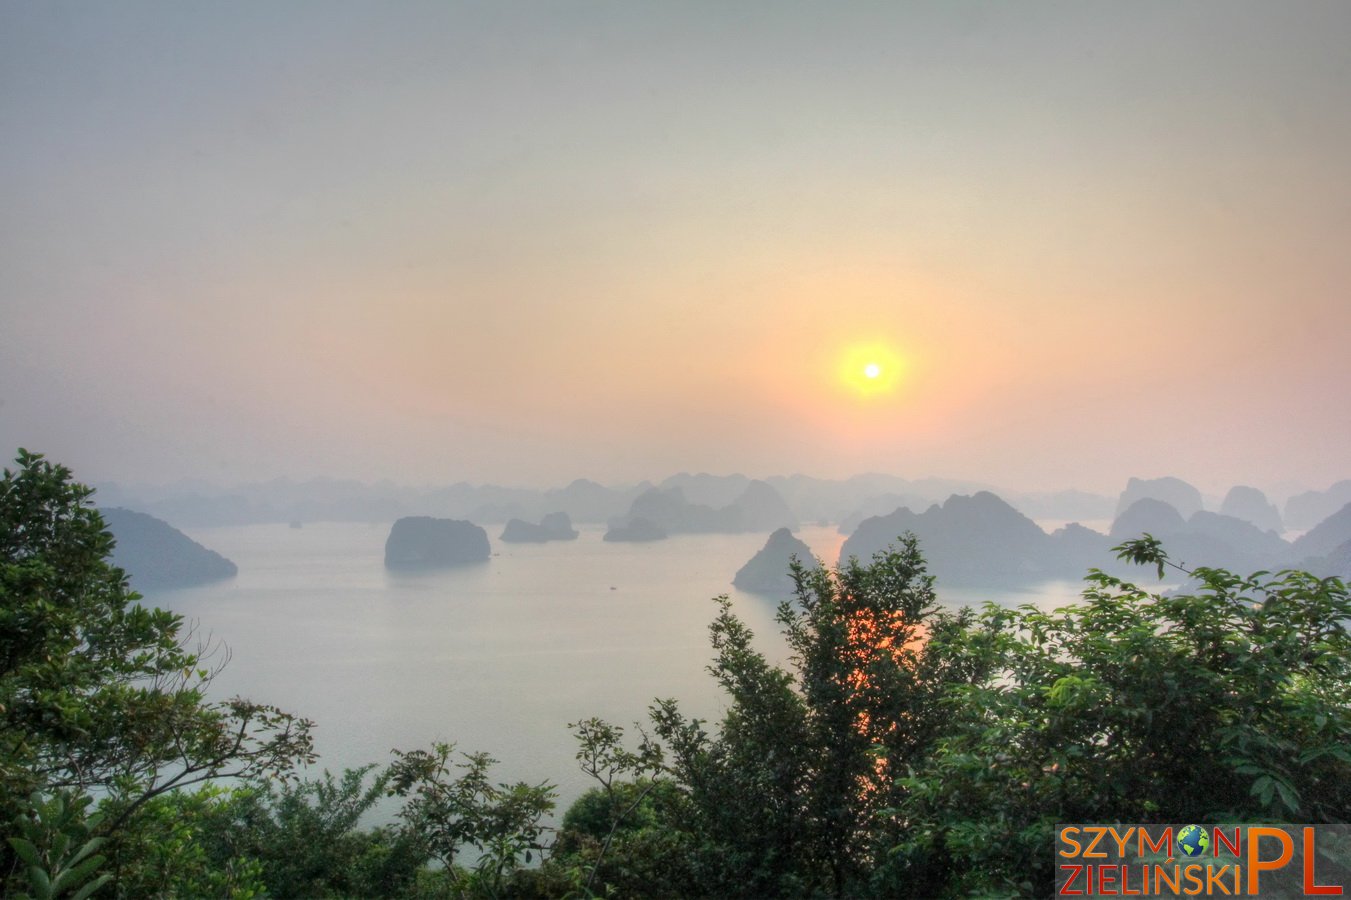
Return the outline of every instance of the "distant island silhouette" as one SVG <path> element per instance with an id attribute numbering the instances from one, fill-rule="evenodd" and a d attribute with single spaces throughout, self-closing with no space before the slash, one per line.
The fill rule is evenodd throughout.
<path id="1" fill-rule="evenodd" d="M 731 503 L 716 508 L 686 500 L 683 487 L 651 488 L 634 499 L 626 516 L 611 520 L 611 529 L 625 529 L 631 522 L 646 521 L 666 534 L 769 532 L 779 528 L 795 530 L 799 527 L 798 519 L 781 495 L 767 482 L 752 479 Z"/>
<path id="2" fill-rule="evenodd" d="M 790 568 L 794 556 L 804 567 L 813 568 L 817 562 L 809 546 L 795 536 L 786 528 L 780 528 L 771 534 L 764 547 L 753 556 L 734 576 L 731 584 L 742 590 L 769 595 L 790 596 L 794 591 L 795 587 Z"/>
<path id="3" fill-rule="evenodd" d="M 1297 566 L 1322 576 L 1351 577 L 1351 502 L 1292 543 L 1244 518 L 1196 508 L 1188 517 L 1156 493 L 1191 503 L 1201 495 L 1179 479 L 1132 480 L 1121 499 L 1124 506 L 1106 535 L 1074 523 L 1049 534 L 994 494 L 956 495 L 919 513 L 902 507 L 887 515 L 865 519 L 841 547 L 841 562 L 853 556 L 865 561 L 909 531 L 918 536 L 931 573 L 943 584 L 1013 587 L 1059 578 L 1079 579 L 1091 567 L 1130 576 L 1130 569 L 1112 557 L 1111 547 L 1147 533 L 1161 540 L 1173 559 L 1183 565 L 1221 567 L 1242 572 Z M 1273 507 L 1256 491 L 1242 492 L 1231 505 L 1269 522 Z"/>
<path id="4" fill-rule="evenodd" d="M 234 577 L 238 571 L 236 564 L 218 553 L 201 545 L 165 521 L 145 513 L 114 507 L 99 510 L 108 529 L 116 541 L 110 561 L 127 572 L 133 587 L 139 590 L 186 587 Z"/>
<path id="5" fill-rule="evenodd" d="M 642 517 L 635 517 L 623 522 L 611 525 L 604 535 L 603 540 L 607 542 L 641 542 L 662 540 L 668 536 L 666 531 L 652 521 Z"/>
<path id="6" fill-rule="evenodd" d="M 385 567 L 393 569 L 425 568 L 460 565 L 486 561 L 492 554 L 486 530 L 468 521 L 435 518 L 426 516 L 403 517 L 394 522 L 385 545 Z"/>
<path id="7" fill-rule="evenodd" d="M 503 542 L 512 543 L 541 543 L 550 541 L 575 540 L 579 534 L 572 526 L 571 520 L 566 512 L 553 512 L 544 516 L 537 525 L 518 518 L 509 519 L 500 537 Z"/>
<path id="8" fill-rule="evenodd" d="M 868 556 L 910 529 L 919 535 L 931 568 L 947 584 L 1029 585 L 1048 578 L 1080 578 L 1089 566 L 1127 575 L 1109 553 L 1112 545 L 1147 532 L 1163 540 L 1176 560 L 1247 570 L 1300 564 L 1321 575 L 1346 574 L 1341 548 L 1351 537 L 1335 518 L 1351 501 L 1351 479 L 1290 496 L 1280 505 L 1252 486 L 1235 485 L 1219 497 L 1206 497 L 1193 485 L 1178 477 L 1131 477 L 1115 498 L 1074 489 L 1023 493 L 998 490 L 974 482 L 935 478 L 910 479 L 873 472 L 834 480 L 798 475 L 765 477 L 682 472 L 655 483 L 608 485 L 580 477 L 561 488 L 539 489 L 466 484 L 419 489 L 327 479 L 269 481 L 220 490 L 196 482 L 139 499 L 134 492 L 111 484 L 98 488 L 106 506 L 135 508 L 165 520 L 192 526 L 340 521 L 390 522 L 403 517 L 498 524 L 503 544 L 575 539 L 574 523 L 607 524 L 606 541 L 651 541 L 678 534 L 731 534 L 796 529 L 801 521 L 836 525 L 848 539 L 845 552 Z M 487 558 L 492 548 L 468 530 L 440 550 L 418 549 L 396 534 L 389 566 L 441 565 Z"/>

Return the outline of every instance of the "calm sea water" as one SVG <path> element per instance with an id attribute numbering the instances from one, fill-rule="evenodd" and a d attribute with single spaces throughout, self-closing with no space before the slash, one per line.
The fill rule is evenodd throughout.
<path id="1" fill-rule="evenodd" d="M 687 713 L 715 720 L 723 712 L 722 697 L 705 669 L 711 658 L 707 628 L 716 609 L 710 598 L 727 593 L 769 657 L 782 661 L 787 655 L 773 619 L 777 600 L 734 590 L 730 578 L 765 543 L 765 535 L 684 535 L 653 543 L 603 543 L 600 529 L 584 529 L 577 541 L 542 544 L 504 544 L 493 539 L 494 557 L 486 564 L 417 574 L 390 573 L 382 565 L 388 525 L 321 523 L 298 529 L 275 525 L 192 530 L 191 537 L 238 563 L 237 578 L 205 587 L 149 593 L 146 600 L 180 613 L 197 624 L 199 635 L 229 647 L 230 660 L 212 688 L 217 697 L 240 695 L 313 719 L 320 767 L 331 770 L 389 761 L 391 749 L 428 748 L 433 741 L 454 742 L 461 751 L 485 751 L 497 758 L 496 780 L 551 781 L 559 786 L 560 810 L 590 785 L 576 765 L 568 723 L 595 715 L 629 728 L 657 697 L 678 697 Z M 958 606 L 986 601 L 1056 606 L 1078 595 L 1077 583 L 1056 581 L 1027 594 L 939 590 L 942 601 Z M 807 527 L 799 534 L 820 557 L 834 561 L 843 540 L 833 529 Z"/>

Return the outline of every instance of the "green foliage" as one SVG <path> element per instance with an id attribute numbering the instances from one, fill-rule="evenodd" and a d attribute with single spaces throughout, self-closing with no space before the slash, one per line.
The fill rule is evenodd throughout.
<path id="1" fill-rule="evenodd" d="M 150 799 L 113 835 L 106 846 L 114 879 L 108 891 L 124 898 L 155 897 L 207 897 L 249 900 L 267 894 L 262 864 L 246 852 L 256 846 L 236 839 L 233 810 L 239 798 L 253 793 L 250 789 L 227 790 L 214 785 L 194 791 L 173 791 Z"/>
<path id="2" fill-rule="evenodd" d="M 608 791 L 600 786 L 587 791 L 567 809 L 550 860 L 550 867 L 571 870 L 575 882 L 561 893 L 575 892 L 582 895 L 658 898 L 677 898 L 701 895 L 702 889 L 690 862 L 697 848 L 683 825 L 692 813 L 688 800 L 677 784 L 669 778 L 643 778 L 633 781 L 615 782 Z"/>
<path id="3" fill-rule="evenodd" d="M 664 754 L 660 745 L 643 732 L 636 752 L 623 747 L 624 730 L 594 717 L 571 724 L 579 743 L 577 759 L 582 770 L 599 785 L 582 796 L 567 811 L 550 861 L 553 871 L 564 870 L 573 880 L 572 888 L 582 895 L 665 897 L 689 896 L 698 886 L 687 863 L 691 843 L 682 829 L 671 825 L 682 820 L 689 804 L 675 783 L 665 776 Z"/>
<path id="4" fill-rule="evenodd" d="M 287 772 L 296 761 L 312 758 L 307 723 L 272 708 L 237 699 L 223 704 L 206 703 L 202 693 L 212 674 L 198 654 L 185 649 L 181 616 L 140 605 L 121 571 L 106 561 L 113 543 L 97 511 L 87 502 L 92 490 L 71 481 L 69 470 L 21 449 L 16 470 L 6 469 L 0 484 L 0 726 L 0 783 L 9 795 L 67 787 L 81 791 L 99 789 L 121 798 L 147 798 L 170 788 L 218 777 Z"/>
<path id="5" fill-rule="evenodd" d="M 123 573 L 106 563 L 113 544 L 96 510 L 86 502 L 91 490 L 71 482 L 68 470 L 21 450 L 18 471 L 5 470 L 0 486 L 0 715 L 0 794 L 11 797 L 26 796 L 33 791 L 111 783 L 126 759 L 125 744 L 143 744 L 138 734 L 125 734 L 150 717 L 142 714 L 153 698 L 139 684 L 173 676 L 196 665 L 175 640 L 176 621 L 169 613 L 140 607 L 126 588 Z M 111 720 L 125 710 L 130 727 L 121 729 Z"/>
<path id="6" fill-rule="evenodd" d="M 408 894 L 428 856 L 423 836 L 394 827 L 361 828 L 360 819 L 374 808 L 389 788 L 390 773 L 384 772 L 371 777 L 372 766 L 346 771 L 338 779 L 326 771 L 320 778 L 291 783 L 270 783 L 234 792 L 214 813 L 211 832 L 203 836 L 209 856 L 218 867 L 240 857 L 257 861 L 260 880 L 269 894 L 282 897 L 401 896 Z"/>
<path id="7" fill-rule="evenodd" d="M 189 650 L 179 615 L 142 606 L 127 585 L 125 574 L 107 561 L 114 542 L 89 501 L 92 490 L 71 480 L 70 470 L 20 449 L 15 470 L 5 469 L 0 482 L 0 822 L 13 822 L 23 810 L 22 797 L 68 791 L 77 796 L 103 795 L 114 811 L 98 825 L 101 834 L 111 834 L 124 827 L 146 802 L 176 788 L 222 777 L 282 776 L 313 756 L 308 723 L 279 710 L 240 699 L 215 704 L 204 697 L 213 674 L 201 650 Z M 0 843 L 0 872 L 16 871 L 13 844 Z"/>
<path id="8" fill-rule="evenodd" d="M 255 783 L 228 791 L 213 787 L 192 793 L 179 790 L 151 800 L 109 846 L 119 894 L 126 897 L 159 896 L 170 897 L 440 897 L 481 895 L 467 888 L 473 875 L 456 870 L 428 873 L 429 843 L 422 830 L 397 823 L 367 828 L 361 819 L 376 814 L 389 789 L 392 773 L 368 766 L 335 776 L 325 771 L 320 778 L 289 782 Z"/>
<path id="9" fill-rule="evenodd" d="M 68 897 L 72 900 L 85 900 L 111 879 L 109 874 L 93 875 L 105 863 L 105 856 L 95 854 L 106 839 L 90 835 L 100 822 L 100 815 L 85 816 L 91 799 L 61 791 L 48 798 L 36 793 L 32 795 L 27 813 L 18 817 L 15 826 L 16 835 L 7 839 L 24 867 L 28 890 L 17 896 L 34 900 L 51 900 Z"/>
<path id="10" fill-rule="evenodd" d="M 898 814 L 913 826 L 896 847 L 887 878 L 922 878 L 958 896 L 973 892 L 1048 893 L 1052 882 L 1050 847 L 1055 822 L 1339 822 L 1351 811 L 1351 606 L 1344 583 L 1292 571 L 1241 578 L 1223 570 L 1202 568 L 1189 573 L 1201 584 L 1195 593 L 1159 596 L 1096 571 L 1090 575 L 1082 603 L 1051 613 L 988 607 L 970 631 L 933 652 L 981 660 L 988 673 L 977 683 L 953 692 L 946 704 L 952 721 L 932 755 L 903 784 Z M 1122 557 L 1153 565 L 1173 565 L 1157 543 L 1148 538 L 1117 548 Z"/>
<path id="11" fill-rule="evenodd" d="M 532 863 L 543 850 L 543 817 L 554 809 L 555 790 L 550 784 L 495 784 L 488 779 L 488 770 L 497 761 L 483 753 L 462 754 L 464 762 L 450 764 L 453 745 L 438 742 L 431 751 L 396 751 L 396 760 L 390 770 L 390 794 L 408 798 L 399 815 L 406 827 L 421 836 L 430 855 L 460 882 L 455 889 L 458 894 L 499 896 L 507 879 L 523 864 Z M 481 854 L 471 870 L 456 869 L 456 855 L 469 846 Z M 463 770 L 457 777 L 451 769 Z"/>
<path id="12" fill-rule="evenodd" d="M 894 804 L 896 777 L 925 756 L 944 724 L 943 693 L 952 682 L 972 679 L 969 663 L 926 655 L 922 638 L 931 631 L 962 627 L 935 614 L 933 587 L 913 537 L 906 537 L 899 548 L 879 555 L 867 566 L 854 560 L 835 570 L 794 568 L 797 600 L 778 610 L 792 654 L 792 672 L 772 665 L 752 645 L 752 635 L 723 598 L 710 631 L 716 656 L 710 670 L 730 697 L 717 737 L 709 736 L 700 721 L 684 719 L 674 701 L 660 701 L 652 712 L 657 733 L 669 744 L 673 772 L 690 799 L 700 875 L 708 892 L 731 896 L 849 895 L 865 889 L 884 824 L 878 812 Z"/>
<path id="13" fill-rule="evenodd" d="M 660 701 L 652 711 L 673 799 L 644 808 L 651 829 L 667 839 L 631 845 L 616 838 L 604 859 L 604 883 L 636 897 L 651 892 L 653 871 L 677 872 L 687 894 L 727 896 L 1034 896 L 1052 891 L 1052 829 L 1057 822 L 1272 821 L 1344 822 L 1351 809 L 1351 606 L 1344 583 L 1293 571 L 1242 578 L 1219 569 L 1182 570 L 1200 584 L 1195 592 L 1161 597 L 1094 570 L 1080 603 L 1052 613 L 988 606 L 980 613 L 939 610 L 914 538 L 905 537 L 897 550 L 829 572 L 796 570 L 798 600 L 779 609 L 793 660 L 790 671 L 769 664 L 724 597 L 710 630 L 716 655 L 710 671 L 728 693 L 728 709 L 715 735 L 681 714 L 674 701 Z M 585 847 L 613 818 L 614 800 L 598 790 L 570 809 L 560 847 Z M 1178 568 L 1148 535 L 1117 549 L 1121 557 L 1147 566 Z"/>

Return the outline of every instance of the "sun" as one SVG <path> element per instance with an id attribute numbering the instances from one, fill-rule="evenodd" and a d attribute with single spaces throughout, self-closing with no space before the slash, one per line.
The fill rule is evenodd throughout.
<path id="1" fill-rule="evenodd" d="M 850 392 L 866 398 L 878 398 L 895 393 L 902 384 L 906 368 L 905 360 L 897 350 L 879 342 L 870 342 L 845 348 L 839 360 L 838 378 L 841 385 Z"/>

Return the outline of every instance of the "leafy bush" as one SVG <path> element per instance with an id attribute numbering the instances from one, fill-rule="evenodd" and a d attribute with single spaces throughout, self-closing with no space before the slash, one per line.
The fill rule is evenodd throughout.
<path id="1" fill-rule="evenodd" d="M 91 799 L 60 791 L 48 798 L 33 794 L 26 814 L 20 815 L 15 823 L 16 834 L 7 840 L 21 862 L 28 889 L 17 896 L 34 900 L 48 900 L 68 896 L 75 900 L 84 900 L 111 879 L 109 874 L 94 874 L 105 862 L 104 856 L 96 854 L 106 839 L 90 835 L 101 819 L 98 814 L 85 816 Z"/>
<path id="2" fill-rule="evenodd" d="M 1292 571 L 1241 578 L 1223 570 L 1200 568 L 1188 573 L 1201 585 L 1195 592 L 1160 596 L 1095 570 L 1080 603 L 1051 613 L 989 606 L 971 627 L 930 645 L 930 653 L 976 660 L 985 677 L 952 689 L 945 703 L 950 724 L 930 756 L 901 782 L 902 796 L 894 815 L 909 826 L 882 876 L 894 885 L 910 878 L 946 886 L 954 897 L 981 890 L 1044 894 L 1052 890 L 1052 831 L 1056 822 L 1343 822 L 1351 811 L 1351 607 L 1345 583 Z M 1118 547 L 1121 556 L 1161 567 L 1172 564 L 1152 538 Z"/>

